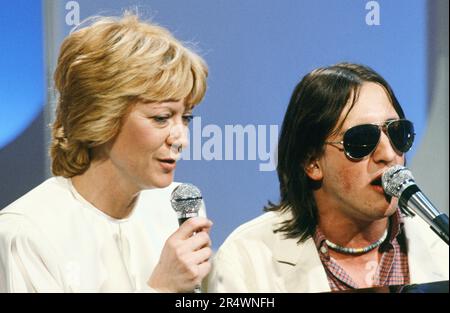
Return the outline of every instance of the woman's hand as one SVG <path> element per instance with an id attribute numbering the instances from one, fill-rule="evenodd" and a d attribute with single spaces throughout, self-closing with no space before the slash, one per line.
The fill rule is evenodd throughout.
<path id="1" fill-rule="evenodd" d="M 200 285 L 204 277 L 209 273 L 211 266 L 209 259 L 212 254 L 209 232 L 212 222 L 204 217 L 195 217 L 189 219 L 182 224 L 179 229 L 168 238 L 163 248 L 159 261 L 152 274 L 148 282 L 150 287 L 162 292 L 192 292 L 196 286 Z"/>

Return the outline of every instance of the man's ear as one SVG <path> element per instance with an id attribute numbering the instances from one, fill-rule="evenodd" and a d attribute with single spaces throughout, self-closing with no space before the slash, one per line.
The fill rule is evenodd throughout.
<path id="1" fill-rule="evenodd" d="M 322 180 L 323 176 L 323 173 L 318 159 L 312 159 L 308 162 L 307 162 L 304 168 L 305 171 L 309 178 L 314 181 L 318 181 Z"/>

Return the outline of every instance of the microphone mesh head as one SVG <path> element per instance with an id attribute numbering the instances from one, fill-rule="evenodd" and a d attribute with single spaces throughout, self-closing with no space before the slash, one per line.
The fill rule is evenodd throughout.
<path id="1" fill-rule="evenodd" d="M 191 184 L 185 183 L 176 187 L 172 192 L 170 201 L 173 209 L 178 213 L 178 217 L 192 217 L 197 216 L 198 211 L 202 203 L 202 196 L 200 190 L 195 186 Z"/>
<path id="2" fill-rule="evenodd" d="M 410 183 L 414 183 L 414 178 L 410 170 L 403 166 L 399 165 L 396 165 L 391 167 L 383 173 L 382 178 L 382 186 L 386 194 L 396 197 L 400 197 L 403 191 L 406 186 L 410 185 Z"/>

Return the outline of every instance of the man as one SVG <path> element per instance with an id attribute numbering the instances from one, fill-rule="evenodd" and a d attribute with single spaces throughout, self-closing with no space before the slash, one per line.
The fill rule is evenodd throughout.
<path id="1" fill-rule="evenodd" d="M 278 170 L 281 198 L 280 204 L 269 204 L 265 214 L 243 225 L 233 232 L 218 251 L 209 280 L 209 292 L 319 292 L 436 281 L 448 279 L 448 248 L 419 217 L 405 218 L 397 207 L 397 199 L 386 196 L 381 185 L 381 175 L 391 166 L 405 163 L 405 153 L 411 148 L 414 138 L 413 124 L 405 119 L 405 115 L 389 84 L 378 74 L 368 67 L 354 64 L 344 63 L 317 69 L 306 75 L 294 90 L 284 120 L 278 148 Z"/>

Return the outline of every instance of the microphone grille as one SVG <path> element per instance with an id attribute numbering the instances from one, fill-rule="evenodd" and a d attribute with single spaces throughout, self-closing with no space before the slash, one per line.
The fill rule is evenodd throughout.
<path id="1" fill-rule="evenodd" d="M 414 178 L 410 170 L 403 166 L 400 165 L 396 165 L 391 167 L 383 173 L 382 178 L 382 186 L 386 194 L 399 198 L 404 189 L 412 183 L 414 184 Z"/>
<path id="2" fill-rule="evenodd" d="M 179 217 L 189 217 L 196 216 L 201 206 L 202 202 L 202 196 L 200 191 L 195 185 L 184 183 L 179 185 L 172 191 L 170 200 L 172 207 L 177 213 Z"/>

